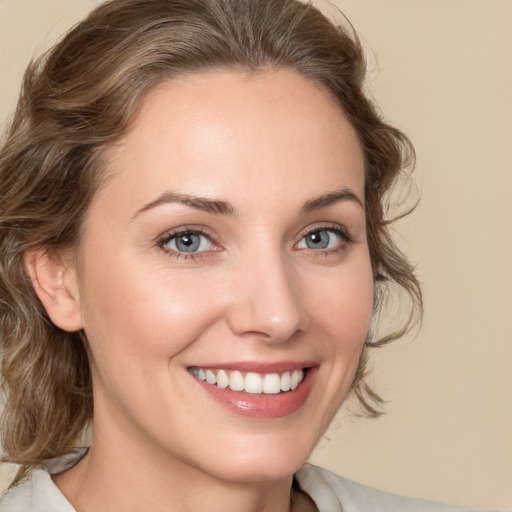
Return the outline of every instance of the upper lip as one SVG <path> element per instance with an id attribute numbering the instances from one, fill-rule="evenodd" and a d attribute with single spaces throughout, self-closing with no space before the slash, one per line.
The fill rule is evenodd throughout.
<path id="1" fill-rule="evenodd" d="M 198 368 L 216 370 L 225 370 L 245 372 L 251 372 L 264 374 L 273 373 L 282 373 L 295 370 L 311 368 L 319 365 L 317 362 L 311 361 L 290 361 L 268 362 L 256 362 L 242 361 L 240 362 L 232 362 L 209 364 L 202 365 L 202 364 L 191 365 L 189 368 L 195 367 Z"/>

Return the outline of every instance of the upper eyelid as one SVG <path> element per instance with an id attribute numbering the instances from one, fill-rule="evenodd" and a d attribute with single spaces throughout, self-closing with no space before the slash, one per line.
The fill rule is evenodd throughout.
<path id="1" fill-rule="evenodd" d="M 324 230 L 337 232 L 343 234 L 348 240 L 352 241 L 352 237 L 350 231 L 343 225 L 336 223 L 327 223 L 325 224 L 313 225 L 309 227 L 302 231 L 300 235 L 300 239 L 309 234 Z"/>
<path id="2" fill-rule="evenodd" d="M 209 239 L 212 243 L 216 243 L 215 240 L 215 236 L 207 229 L 203 226 L 184 226 L 170 229 L 166 231 L 161 234 L 156 238 L 156 242 L 158 245 L 162 244 L 166 241 L 182 234 L 191 233 L 197 233 L 202 235 Z"/>

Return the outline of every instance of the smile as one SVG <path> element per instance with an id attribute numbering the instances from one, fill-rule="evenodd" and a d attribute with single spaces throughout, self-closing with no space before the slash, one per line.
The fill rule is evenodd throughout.
<path id="1" fill-rule="evenodd" d="M 221 389 L 229 388 L 233 391 L 244 392 L 252 394 L 267 394 L 272 395 L 295 390 L 305 377 L 305 373 L 304 369 L 297 369 L 280 373 L 268 373 L 264 374 L 252 372 L 231 371 L 222 369 L 207 369 L 195 367 L 191 367 L 188 371 L 199 380 Z"/>

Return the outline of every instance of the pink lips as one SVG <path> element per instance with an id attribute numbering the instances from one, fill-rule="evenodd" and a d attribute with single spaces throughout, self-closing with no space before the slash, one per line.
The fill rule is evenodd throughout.
<path id="1" fill-rule="evenodd" d="M 249 418 L 262 419 L 269 419 L 283 417 L 295 412 L 303 406 L 309 396 L 319 368 L 315 363 L 307 362 L 281 362 L 279 363 L 260 364 L 250 363 L 238 363 L 222 364 L 222 370 L 237 370 L 241 372 L 252 372 L 264 374 L 273 373 L 282 373 L 299 369 L 305 369 L 305 377 L 296 389 L 276 394 L 252 394 L 241 391 L 234 391 L 228 388 L 221 389 L 215 385 L 194 378 L 195 382 L 215 401 L 235 413 Z"/>

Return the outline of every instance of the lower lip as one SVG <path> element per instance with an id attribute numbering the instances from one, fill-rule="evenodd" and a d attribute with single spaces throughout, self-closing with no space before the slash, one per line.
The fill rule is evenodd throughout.
<path id="1" fill-rule="evenodd" d="M 305 403 L 310 394 L 318 369 L 318 367 L 308 368 L 303 380 L 296 389 L 292 391 L 282 392 L 278 394 L 252 394 L 234 391 L 228 388 L 223 389 L 192 377 L 214 400 L 230 410 L 242 416 L 259 419 L 269 419 L 283 417 L 291 414 L 299 410 Z"/>

